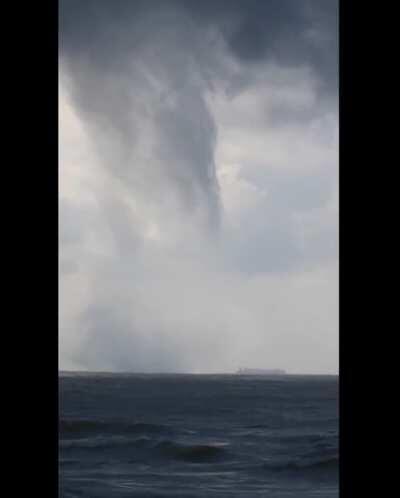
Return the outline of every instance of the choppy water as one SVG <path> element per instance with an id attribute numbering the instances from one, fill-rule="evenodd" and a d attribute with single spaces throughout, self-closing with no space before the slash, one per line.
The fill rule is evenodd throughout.
<path id="1" fill-rule="evenodd" d="M 60 497 L 231 497 L 305 497 L 338 497 L 338 381 L 336 377 L 311 377 L 290 376 L 272 379 L 226 375 L 151 375 L 61 374 L 60 379 L 60 429 L 59 451 Z"/>

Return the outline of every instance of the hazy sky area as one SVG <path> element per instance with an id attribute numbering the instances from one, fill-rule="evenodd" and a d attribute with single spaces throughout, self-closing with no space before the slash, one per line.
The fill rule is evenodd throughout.
<path id="1" fill-rule="evenodd" d="M 338 25 L 336 0 L 303 0 L 163 0 L 60 0 L 59 71 L 59 291 L 59 369 L 159 372 L 230 372 L 240 367 L 283 368 L 292 373 L 338 373 Z"/>

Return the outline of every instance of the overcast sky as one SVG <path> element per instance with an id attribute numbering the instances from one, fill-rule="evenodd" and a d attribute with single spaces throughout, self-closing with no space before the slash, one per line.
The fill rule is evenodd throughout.
<path id="1" fill-rule="evenodd" d="M 59 212 L 60 270 L 59 369 L 159 372 L 229 372 L 241 367 L 282 368 L 294 373 L 338 373 L 338 49 L 337 2 L 333 0 L 211 0 L 207 1 L 175 0 L 61 0 L 59 48 Z"/>

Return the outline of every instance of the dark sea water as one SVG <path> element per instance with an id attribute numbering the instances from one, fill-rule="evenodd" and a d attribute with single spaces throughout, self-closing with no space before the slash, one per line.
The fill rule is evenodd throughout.
<path id="1" fill-rule="evenodd" d="M 290 376 L 275 378 L 247 377 L 231 375 L 163 375 L 60 374 L 59 467 L 60 497 L 264 497 L 285 498 L 338 497 L 338 377 Z"/>

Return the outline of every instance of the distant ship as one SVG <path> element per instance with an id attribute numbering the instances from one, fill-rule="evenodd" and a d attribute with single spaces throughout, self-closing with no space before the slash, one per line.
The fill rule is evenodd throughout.
<path id="1" fill-rule="evenodd" d="M 285 371 L 281 369 L 256 369 L 246 368 L 242 368 L 235 372 L 239 375 L 247 375 L 268 376 L 279 376 L 286 375 Z"/>

